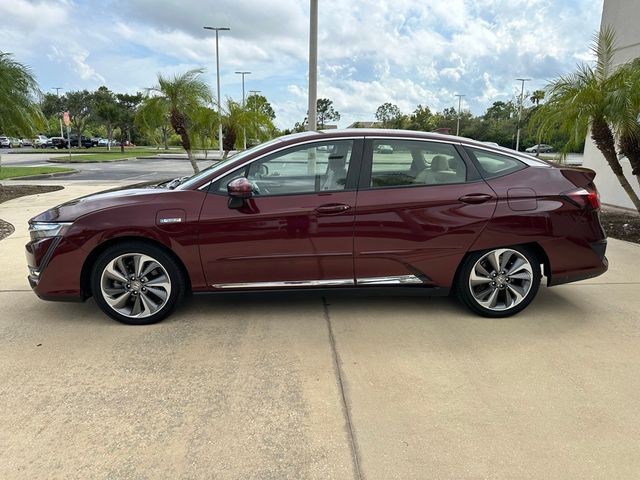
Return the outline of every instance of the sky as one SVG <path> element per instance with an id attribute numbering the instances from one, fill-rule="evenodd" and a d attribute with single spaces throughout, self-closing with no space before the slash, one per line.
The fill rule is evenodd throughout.
<path id="1" fill-rule="evenodd" d="M 374 121 L 376 108 L 387 101 L 398 105 L 404 114 L 412 112 L 418 104 L 429 106 L 433 112 L 457 104 L 456 94 L 464 94 L 463 108 L 479 115 L 495 101 L 512 99 L 521 92 L 516 78 L 531 78 L 525 89 L 530 92 L 544 86 L 547 81 L 572 70 L 579 61 L 590 61 L 589 44 L 600 23 L 603 0 L 319 0 L 318 96 L 330 98 L 341 115 L 340 128 L 356 121 Z M 155 85 L 158 72 L 169 75 L 195 68 L 206 68 L 204 77 L 216 94 L 215 35 L 202 26 L 226 26 L 232 30 L 220 33 L 221 96 L 242 99 L 241 78 L 234 71 L 252 71 L 245 78 L 245 90 L 260 90 L 274 106 L 277 127 L 288 128 L 305 118 L 307 108 L 309 0 L 0 0 L 0 51 L 13 53 L 17 60 L 32 67 L 43 92 L 59 86 L 65 90 L 94 89 L 104 84 L 114 91 L 133 93 Z"/>

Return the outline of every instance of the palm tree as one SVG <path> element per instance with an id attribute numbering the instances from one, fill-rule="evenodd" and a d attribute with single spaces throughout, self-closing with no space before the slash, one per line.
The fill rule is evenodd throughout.
<path id="1" fill-rule="evenodd" d="M 167 99 L 163 97 L 155 96 L 157 97 L 149 97 L 145 98 L 136 113 L 135 120 L 136 126 L 156 143 L 158 150 L 162 144 L 164 149 L 168 151 L 168 138 L 171 127 L 170 120 L 170 105 Z"/>
<path id="2" fill-rule="evenodd" d="M 36 100 L 40 95 L 36 80 L 28 67 L 14 60 L 12 54 L 0 52 L 0 132 L 7 135 L 28 136 L 35 134 L 43 119 L 40 109 Z"/>
<path id="3" fill-rule="evenodd" d="M 549 137 L 554 130 L 559 130 L 570 138 L 565 146 L 565 152 L 583 142 L 590 128 L 592 139 L 636 208 L 640 213 L 640 200 L 625 175 L 618 159 L 613 127 L 622 114 L 617 99 L 623 86 L 623 75 L 614 73 L 615 35 L 613 29 L 606 26 L 594 39 L 592 50 L 597 59 L 594 65 L 580 63 L 576 72 L 559 78 L 548 84 L 545 89 L 549 100 L 535 111 L 533 120 L 538 127 L 538 135 L 540 139 Z"/>
<path id="4" fill-rule="evenodd" d="M 530 99 L 530 101 L 537 106 L 539 106 L 540 102 L 544 99 L 545 95 L 545 94 L 544 90 L 536 90 L 531 94 Z"/>
<path id="5" fill-rule="evenodd" d="M 190 135 L 191 121 L 190 117 L 199 107 L 212 103 L 212 97 L 209 87 L 198 77 L 205 71 L 201 69 L 194 69 L 184 73 L 168 78 L 158 73 L 158 85 L 148 90 L 155 93 L 160 97 L 166 99 L 170 107 L 170 121 L 174 130 L 181 138 L 182 145 L 186 152 L 195 174 L 199 169 L 192 151 L 192 145 Z"/>
<path id="6" fill-rule="evenodd" d="M 632 168 L 632 175 L 635 175 L 640 186 L 640 126 L 638 122 L 640 113 L 640 59 L 635 59 L 621 66 L 615 73 L 620 86 L 613 98 L 615 116 L 613 121 L 620 151 L 629 161 Z"/>
<path id="7" fill-rule="evenodd" d="M 228 156 L 229 152 L 235 148 L 237 137 L 244 131 L 248 130 L 253 132 L 258 138 L 263 139 L 267 138 L 273 129 L 273 124 L 269 115 L 263 110 L 253 108 L 249 105 L 244 108 L 237 102 L 229 98 L 222 117 L 224 159 Z"/>

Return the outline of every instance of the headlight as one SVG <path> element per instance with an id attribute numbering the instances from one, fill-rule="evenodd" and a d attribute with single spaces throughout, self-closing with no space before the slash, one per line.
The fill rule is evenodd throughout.
<path id="1" fill-rule="evenodd" d="M 34 222 L 29 225 L 29 231 L 31 240 L 36 241 L 41 239 L 54 237 L 63 235 L 68 228 L 73 223 L 69 222 L 48 223 L 40 222 Z"/>

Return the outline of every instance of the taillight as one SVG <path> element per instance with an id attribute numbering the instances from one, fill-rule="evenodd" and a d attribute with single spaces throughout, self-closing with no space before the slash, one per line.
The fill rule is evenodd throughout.
<path id="1" fill-rule="evenodd" d="M 580 208 L 587 208 L 596 210 L 600 208 L 600 198 L 597 189 L 577 188 L 577 189 L 566 192 L 561 195 L 565 196 L 570 201 Z"/>

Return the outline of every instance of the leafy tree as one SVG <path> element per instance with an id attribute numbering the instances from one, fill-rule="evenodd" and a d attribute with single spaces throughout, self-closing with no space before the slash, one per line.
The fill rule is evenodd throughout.
<path id="1" fill-rule="evenodd" d="M 124 148 L 127 141 L 131 142 L 132 134 L 132 130 L 134 126 L 136 112 L 138 107 L 144 99 L 144 95 L 140 92 L 135 94 L 116 94 L 118 112 L 117 119 L 117 126 L 120 130 L 120 146 L 121 152 L 124 152 Z"/>
<path id="2" fill-rule="evenodd" d="M 0 52 L 0 132 L 6 135 L 27 136 L 33 135 L 42 124 L 44 119 L 36 99 L 40 94 L 36 81 L 30 69 L 26 66 L 14 60 L 12 54 Z"/>
<path id="3" fill-rule="evenodd" d="M 410 130 L 429 131 L 433 130 L 435 127 L 435 120 L 433 115 L 431 111 L 428 106 L 417 105 L 417 107 L 411 115 L 408 120 L 408 127 Z"/>
<path id="4" fill-rule="evenodd" d="M 40 105 L 41 110 L 43 114 L 46 118 L 54 117 L 59 118 L 62 113 L 65 109 L 65 103 L 64 96 L 60 97 L 56 94 L 50 93 L 44 93 L 41 98 Z"/>
<path id="5" fill-rule="evenodd" d="M 394 104 L 388 102 L 379 106 L 376 111 L 375 116 L 376 119 L 383 124 L 383 127 L 388 128 L 392 128 L 397 127 L 402 121 L 403 116 L 398 106 Z"/>
<path id="6" fill-rule="evenodd" d="M 606 26 L 594 39 L 592 50 L 597 59 L 595 64 L 580 63 L 575 72 L 561 77 L 549 83 L 546 88 L 548 100 L 545 104 L 539 107 L 534 115 L 534 120 L 538 127 L 539 138 L 543 139 L 556 129 L 563 131 L 568 137 L 565 150 L 585 138 L 590 126 L 591 137 L 637 210 L 640 212 L 640 200 L 625 175 L 617 156 L 615 139 L 612 127 L 617 124 L 624 113 L 617 98 L 624 90 L 624 75 L 618 75 L 614 72 L 615 36 L 613 29 Z"/>
<path id="7" fill-rule="evenodd" d="M 489 107 L 483 117 L 487 119 L 502 120 L 508 120 L 514 118 L 517 114 L 517 108 L 513 101 L 506 102 L 500 101 L 496 101 Z"/>
<path id="8" fill-rule="evenodd" d="M 340 116 L 339 112 L 334 109 L 332 100 L 325 98 L 318 98 L 317 101 L 317 124 L 319 125 L 319 129 L 323 129 L 326 121 L 340 121 Z"/>
<path id="9" fill-rule="evenodd" d="M 117 102 L 116 97 L 106 86 L 101 86 L 93 95 L 93 99 L 95 108 L 95 112 L 97 119 L 103 122 L 107 130 L 108 150 L 110 151 L 113 138 L 113 133 L 114 127 L 118 124 L 120 119 L 121 109 Z"/>
<path id="10" fill-rule="evenodd" d="M 92 94 L 87 90 L 83 90 L 81 91 L 72 91 L 67 93 L 64 98 L 67 109 L 69 111 L 71 127 L 75 131 L 78 138 L 79 146 L 82 135 L 93 112 L 93 101 Z"/>
<path id="11" fill-rule="evenodd" d="M 247 97 L 245 102 L 247 109 L 259 112 L 263 114 L 272 121 L 275 120 L 276 115 L 271 105 L 265 96 L 257 94 L 252 94 Z"/>
<path id="12" fill-rule="evenodd" d="M 252 119 L 246 129 L 248 137 L 264 141 L 271 137 L 274 133 L 273 120 L 275 120 L 275 112 L 265 96 L 253 94 L 246 99 L 246 108 L 249 112 Z M 259 119 L 266 123 L 261 124 L 256 123 Z"/>
<path id="13" fill-rule="evenodd" d="M 150 91 L 167 100 L 170 107 L 170 119 L 173 129 L 181 138 L 182 146 L 186 151 L 190 162 L 195 173 L 200 172 L 192 152 L 192 145 L 189 131 L 191 126 L 189 116 L 200 107 L 212 103 L 212 98 L 210 90 L 206 83 L 199 78 L 204 69 L 194 69 L 181 74 L 168 78 L 158 73 L 158 84 L 150 89 Z"/>

